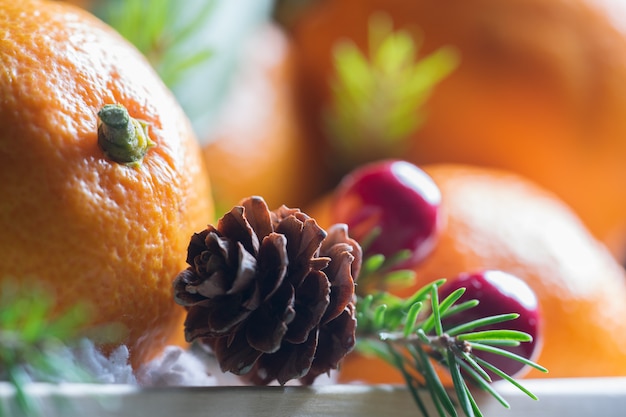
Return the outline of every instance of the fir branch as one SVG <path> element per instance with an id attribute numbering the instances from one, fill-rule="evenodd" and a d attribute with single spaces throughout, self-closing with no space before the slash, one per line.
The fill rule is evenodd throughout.
<path id="1" fill-rule="evenodd" d="M 415 402 L 424 415 L 429 416 L 419 393 L 427 391 L 440 417 L 457 416 L 457 406 L 465 416 L 482 416 L 479 406 L 469 388 L 468 381 L 491 395 L 507 409 L 510 404 L 493 388 L 488 371 L 511 383 L 532 399 L 538 398 L 510 376 L 490 363 L 475 355 L 474 351 L 486 351 L 524 364 L 546 373 L 545 368 L 528 359 L 497 346 L 514 346 L 532 341 L 531 336 L 523 332 L 511 330 L 479 330 L 483 327 L 516 319 L 519 315 L 515 313 L 496 315 L 473 320 L 445 331 L 441 319 L 474 307 L 478 304 L 477 300 L 456 304 L 464 292 L 463 288 L 453 292 L 443 300 L 439 300 L 438 289 L 446 280 L 438 280 L 419 289 L 410 298 L 404 299 L 383 292 L 373 292 L 357 300 L 357 350 L 366 354 L 373 354 L 393 365 L 400 371 Z M 444 386 L 439 375 L 433 366 L 435 362 L 443 366 L 448 371 L 453 383 L 454 400 Z"/>
<path id="2" fill-rule="evenodd" d="M 91 376 L 67 357 L 66 348 L 71 341 L 77 339 L 79 331 L 84 328 L 89 311 L 85 306 L 78 304 L 61 312 L 57 312 L 53 293 L 40 283 L 24 283 L 19 285 L 9 278 L 5 278 L 0 284 L 0 380 L 6 380 L 15 388 L 15 399 L 19 412 L 25 415 L 44 415 L 35 400 L 27 395 L 25 387 L 35 380 L 45 382 L 71 381 L 84 382 L 92 380 Z M 4 416 L 5 408 L 0 406 L 0 416 Z"/>

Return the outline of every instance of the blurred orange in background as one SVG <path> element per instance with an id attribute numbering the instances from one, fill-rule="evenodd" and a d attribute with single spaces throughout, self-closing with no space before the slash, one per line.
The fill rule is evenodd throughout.
<path id="1" fill-rule="evenodd" d="M 316 192 L 316 177 L 311 175 L 314 165 L 312 143 L 305 138 L 306 133 L 295 108 L 294 85 L 293 45 L 279 26 L 268 24 L 257 30 L 248 42 L 238 65 L 238 72 L 209 136 L 205 138 L 204 154 L 214 186 L 215 200 L 223 210 L 228 210 L 243 198 L 252 195 L 262 195 L 271 207 L 300 205 Z"/>
<path id="2" fill-rule="evenodd" d="M 428 54 L 443 46 L 454 46 L 460 53 L 459 67 L 438 85 L 424 108 L 425 123 L 408 137 L 410 144 L 404 158 L 418 164 L 438 162 L 468 163 L 509 169 L 522 174 L 553 191 L 575 210 L 594 234 L 610 245 L 614 253 L 620 254 L 626 231 L 626 108 L 626 38 L 614 24 L 614 19 L 599 2 L 587 0 L 476 0 L 457 2 L 433 0 L 318 0 L 290 22 L 289 29 L 297 52 L 302 111 L 316 144 L 329 152 L 329 136 L 322 117 L 333 101 L 330 84 L 334 76 L 332 50 L 339 40 L 350 39 L 366 51 L 368 21 L 373 13 L 383 11 L 391 17 L 396 27 L 412 29 L 421 54 Z M 325 170 L 335 176 L 330 183 L 353 167 L 343 167 L 342 173 Z M 354 143 L 354 152 L 359 152 L 359 143 Z"/>

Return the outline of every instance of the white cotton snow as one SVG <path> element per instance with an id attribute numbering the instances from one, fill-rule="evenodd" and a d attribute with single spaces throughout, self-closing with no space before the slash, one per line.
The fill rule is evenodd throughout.
<path id="1" fill-rule="evenodd" d="M 126 384 L 144 387 L 204 386 L 235 386 L 244 384 L 237 376 L 229 373 L 223 373 L 214 357 L 206 352 L 196 352 L 176 346 L 167 346 L 160 356 L 142 366 L 135 373 L 129 362 L 129 349 L 123 345 L 114 350 L 108 357 L 101 353 L 91 340 L 84 339 L 75 347 L 68 350 L 67 354 L 76 365 L 94 377 L 94 382 L 106 384 Z M 320 375 L 315 382 L 315 386 L 336 383 L 336 375 L 333 371 L 330 375 Z M 298 381 L 290 381 L 286 385 L 299 385 Z"/>

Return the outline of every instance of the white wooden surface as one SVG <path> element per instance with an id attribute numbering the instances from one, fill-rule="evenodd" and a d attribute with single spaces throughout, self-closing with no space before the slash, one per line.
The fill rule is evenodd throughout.
<path id="1" fill-rule="evenodd" d="M 189 417 L 209 416 L 258 417 L 312 417 L 317 416 L 368 417 L 377 416 L 404 417 L 420 415 L 409 393 L 404 388 L 388 386 L 333 385 L 310 387 L 217 387 L 142 389 L 133 386 L 111 385 L 35 385 L 30 387 L 30 393 L 36 397 L 44 408 L 46 417 L 117 417 L 121 416 L 154 417 L 174 416 Z M 523 384 L 540 397 L 539 401 L 533 401 L 515 388 L 505 383 L 496 384 L 497 390 L 511 403 L 511 409 L 506 409 L 489 396 L 479 397 L 479 404 L 485 416 L 532 417 L 621 417 L 626 416 L 626 382 L 626 378 L 523 380 Z M 5 411 L 14 394 L 11 386 L 0 384 L 0 399 Z"/>

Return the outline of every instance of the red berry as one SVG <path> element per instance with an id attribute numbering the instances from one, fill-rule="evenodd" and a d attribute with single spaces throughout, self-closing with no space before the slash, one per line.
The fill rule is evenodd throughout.
<path id="1" fill-rule="evenodd" d="M 538 354 L 542 343 L 541 320 L 537 297 L 530 287 L 521 279 L 513 275 L 497 270 L 488 270 L 483 272 L 473 273 L 464 273 L 445 283 L 440 290 L 440 301 L 459 288 L 466 288 L 465 292 L 457 303 L 474 299 L 479 301 L 478 306 L 442 320 L 444 330 L 477 319 L 489 316 L 512 313 L 518 313 L 520 317 L 516 319 L 475 329 L 480 330 L 511 329 L 527 333 L 533 338 L 532 342 L 523 342 L 517 347 L 501 347 L 528 359 L 534 360 Z M 528 369 L 523 363 L 496 354 L 474 350 L 477 356 L 489 362 L 511 376 L 515 376 Z M 493 379 L 499 379 L 493 373 L 489 372 Z"/>
<path id="2" fill-rule="evenodd" d="M 408 162 L 397 160 L 386 160 L 362 166 L 344 177 L 335 192 L 333 220 L 338 223 L 347 223 L 351 236 L 362 244 L 375 228 L 379 227 L 380 235 L 365 250 L 366 255 L 380 254 L 390 257 L 404 250 L 409 250 L 411 254 L 410 258 L 395 267 L 399 268 L 410 268 L 424 259 L 432 250 L 435 245 L 440 214 L 441 194 L 435 183 L 423 170 Z"/>

